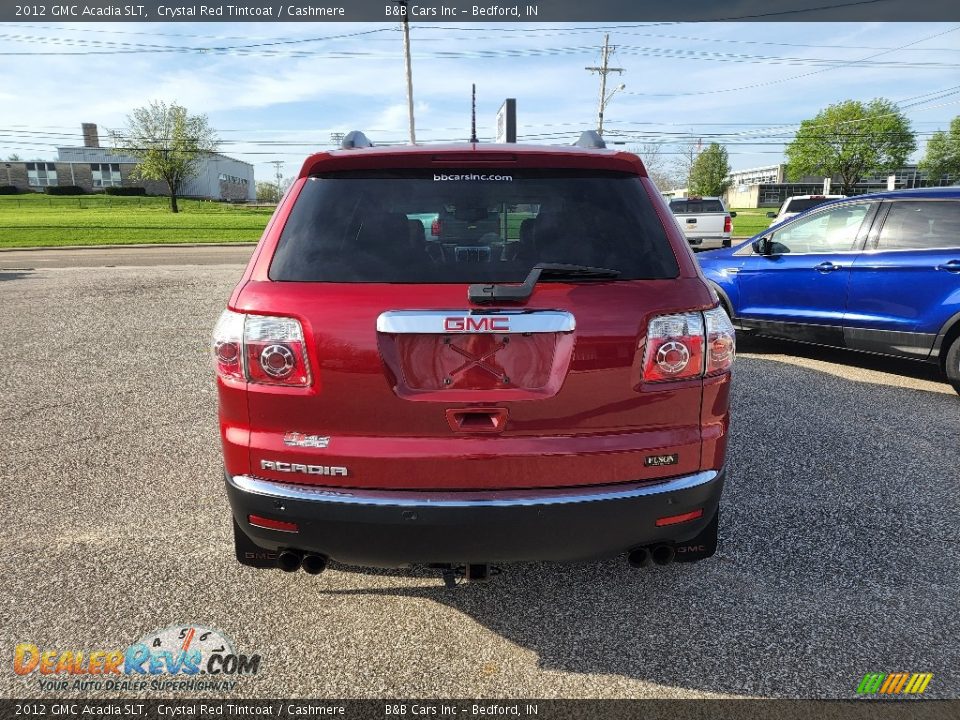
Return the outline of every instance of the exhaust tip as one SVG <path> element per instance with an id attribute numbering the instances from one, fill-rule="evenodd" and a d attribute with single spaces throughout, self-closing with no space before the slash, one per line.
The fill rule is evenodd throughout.
<path id="1" fill-rule="evenodd" d="M 283 572 L 295 572 L 300 568 L 302 560 L 301 554 L 296 551 L 287 549 L 278 553 L 277 558 L 277 565 Z"/>
<path id="2" fill-rule="evenodd" d="M 316 575 L 321 573 L 326 569 L 328 560 L 326 556 L 317 554 L 307 554 L 302 561 L 302 568 L 307 574 Z"/>
<path id="3" fill-rule="evenodd" d="M 663 566 L 670 564 L 675 559 L 675 550 L 673 546 L 667 545 L 659 545 L 654 548 L 651 554 L 653 562 L 658 565 Z"/>
<path id="4" fill-rule="evenodd" d="M 648 548 L 643 547 L 632 550 L 628 553 L 628 561 L 631 567 L 638 568 L 648 567 L 651 563 L 651 554 Z"/>

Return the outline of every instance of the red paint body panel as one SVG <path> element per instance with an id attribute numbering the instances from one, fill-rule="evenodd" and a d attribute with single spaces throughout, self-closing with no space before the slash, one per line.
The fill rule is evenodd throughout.
<path id="1" fill-rule="evenodd" d="M 686 240 L 638 158 L 628 153 L 564 148 L 477 146 L 378 148 L 315 154 L 306 160 L 299 177 L 280 204 L 228 305 L 237 312 L 294 317 L 302 324 L 312 379 L 309 388 L 273 387 L 219 379 L 220 417 L 227 473 L 253 474 L 268 480 L 359 488 L 400 489 L 495 489 L 563 487 L 657 479 L 723 467 L 728 425 L 729 375 L 678 382 L 644 383 L 641 370 L 647 324 L 652 316 L 712 308 L 718 302 L 703 279 Z M 523 308 L 567 311 L 576 318 L 575 331 L 518 339 L 514 354 L 496 352 L 493 367 L 510 377 L 510 383 L 497 383 L 494 373 L 470 367 L 446 386 L 443 381 L 456 359 L 437 336 L 395 336 L 376 332 L 377 316 L 389 310 L 441 310 L 462 313 L 477 308 L 467 300 L 467 284 L 298 283 L 269 281 L 268 270 L 283 226 L 308 176 L 319 171 L 391 168 L 441 167 L 571 168 L 614 170 L 638 174 L 664 226 L 680 270 L 677 279 L 578 283 L 540 283 Z M 347 476 L 297 474 L 262 469 L 262 460 L 349 468 Z M 495 335 L 470 335 L 457 339 L 467 356 L 482 357 L 499 343 Z M 331 437 L 327 448 L 287 447 L 282 439 L 288 431 Z M 495 415 L 495 431 L 452 421 L 463 412 Z M 646 467 L 647 456 L 678 454 L 678 464 Z M 440 359 L 433 366 L 422 359 L 431 355 Z"/>
<path id="2" fill-rule="evenodd" d="M 586 152 L 579 148 L 554 146 L 473 144 L 468 145 L 402 146 L 380 147 L 322 152 L 308 157 L 301 168 L 300 180 L 318 172 L 333 172 L 343 170 L 375 170 L 397 168 L 462 167 L 467 168 L 472 166 L 505 169 L 571 169 L 619 171 L 646 177 L 647 173 L 640 159 L 631 153 L 609 150 L 593 150 Z"/>

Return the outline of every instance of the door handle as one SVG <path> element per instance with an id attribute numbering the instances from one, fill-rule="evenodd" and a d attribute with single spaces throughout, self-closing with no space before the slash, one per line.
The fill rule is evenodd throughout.
<path id="1" fill-rule="evenodd" d="M 937 270 L 942 270 L 953 273 L 960 273 L 960 260 L 952 260 L 937 266 L 936 267 Z"/>
<path id="2" fill-rule="evenodd" d="M 815 265 L 814 269 L 822 273 L 826 273 L 842 269 L 842 266 L 828 261 Z"/>
<path id="3" fill-rule="evenodd" d="M 461 409 L 446 409 L 446 418 L 451 429 L 456 432 L 491 433 L 500 433 L 505 428 L 508 417 L 508 410 L 504 408 L 465 408 Z"/>

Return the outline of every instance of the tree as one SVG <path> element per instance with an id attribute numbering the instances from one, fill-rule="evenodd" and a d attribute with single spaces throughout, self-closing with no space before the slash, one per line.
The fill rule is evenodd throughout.
<path id="1" fill-rule="evenodd" d="M 798 180 L 805 175 L 817 175 L 823 177 L 839 177 L 843 194 L 850 194 L 855 183 L 869 172 L 883 172 L 901 167 L 916 147 L 915 136 L 911 130 L 909 121 L 895 103 L 879 97 L 866 104 L 851 100 L 828 106 L 812 119 L 803 121 L 794 139 L 786 148 L 787 173 L 790 180 Z"/>
<path id="2" fill-rule="evenodd" d="M 166 182 L 170 195 L 170 210 L 178 213 L 177 198 L 184 183 L 198 173 L 201 160 L 218 149 L 219 139 L 209 125 L 205 115 L 189 115 L 185 108 L 175 103 L 167 104 L 161 101 L 155 101 L 146 106 L 136 109 L 128 116 L 126 128 L 110 133 L 116 149 L 139 160 L 134 176 L 141 180 L 156 180 Z"/>
<path id="3" fill-rule="evenodd" d="M 931 180 L 938 182 L 948 181 L 960 176 L 960 116 L 956 116 L 951 122 L 948 132 L 940 131 L 934 132 L 928 141 L 925 155 L 920 164 L 920 168 L 927 172 Z"/>
<path id="4" fill-rule="evenodd" d="M 699 154 L 694 161 L 690 170 L 688 189 L 689 195 L 712 196 L 720 196 L 726 191 L 730 184 L 728 177 L 731 171 L 727 149 L 717 143 L 712 143 Z"/>
<path id="5" fill-rule="evenodd" d="M 10 155 L 9 155 L 7 159 L 9 161 L 20 161 L 21 159 L 19 155 L 15 153 Z"/>
<path id="6" fill-rule="evenodd" d="M 277 183 L 261 181 L 256 183 L 256 198 L 258 203 L 277 203 L 280 199 L 279 191 Z"/>
<path id="7" fill-rule="evenodd" d="M 678 182 L 689 188 L 690 182 L 690 174 L 694 163 L 700 152 L 700 140 L 692 141 L 682 145 L 677 157 L 674 162 L 674 176 Z"/>
<path id="8" fill-rule="evenodd" d="M 649 176 L 660 191 L 665 191 L 675 188 L 676 182 L 673 174 L 668 168 L 662 142 L 649 142 L 633 148 L 633 152 L 641 158 Z"/>

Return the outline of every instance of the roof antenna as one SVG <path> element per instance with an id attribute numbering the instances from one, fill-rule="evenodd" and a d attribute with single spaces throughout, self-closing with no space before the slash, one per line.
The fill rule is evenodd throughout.
<path id="1" fill-rule="evenodd" d="M 476 88 L 475 84 L 472 84 L 472 94 L 471 125 L 471 137 L 469 141 L 471 143 L 478 143 L 479 141 L 476 135 Z"/>

